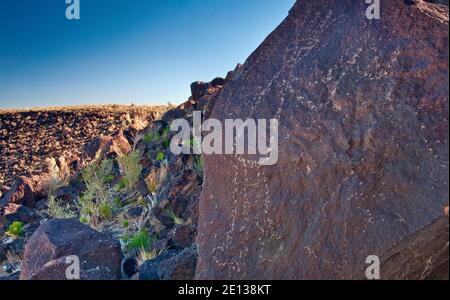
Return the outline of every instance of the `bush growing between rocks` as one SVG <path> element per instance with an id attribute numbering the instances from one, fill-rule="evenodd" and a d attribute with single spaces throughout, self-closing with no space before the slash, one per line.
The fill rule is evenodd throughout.
<path id="1" fill-rule="evenodd" d="M 22 222 L 18 221 L 14 221 L 8 228 L 6 234 L 10 236 L 19 237 L 23 235 L 24 231 L 23 227 L 24 225 Z"/>
<path id="2" fill-rule="evenodd" d="M 57 201 L 56 197 L 52 195 L 49 195 L 48 198 L 47 207 L 47 211 L 46 211 L 49 217 L 54 218 L 63 219 L 67 219 L 75 217 L 74 213 L 70 211 L 70 205 L 68 204 L 64 205 Z"/>
<path id="3" fill-rule="evenodd" d="M 113 161 L 108 159 L 100 162 L 95 162 L 85 168 L 82 172 L 82 179 L 86 185 L 85 193 L 80 197 L 78 203 L 77 203 L 80 214 L 80 221 L 84 223 L 88 223 L 94 227 L 97 227 L 102 219 L 107 220 L 111 219 L 116 205 L 114 194 L 108 182 L 113 169 Z"/>
<path id="4" fill-rule="evenodd" d="M 194 156 L 193 163 L 193 169 L 199 177 L 203 177 L 203 161 L 201 156 Z"/>
<path id="5" fill-rule="evenodd" d="M 136 257 L 137 266 L 139 267 L 143 265 L 145 262 L 153 259 L 159 256 L 164 251 L 158 251 L 155 249 L 148 251 L 144 249 L 140 249 Z"/>
<path id="6" fill-rule="evenodd" d="M 165 154 L 162 152 L 158 152 L 156 156 L 156 160 L 159 162 L 163 162 L 165 158 Z"/>
<path id="7" fill-rule="evenodd" d="M 145 250 L 150 249 L 149 248 L 153 242 L 154 242 L 155 238 L 150 236 L 147 229 L 143 228 L 142 229 L 138 231 L 135 235 L 130 238 L 127 244 L 127 247 L 130 251 L 137 250 L 141 249 L 145 251 Z"/>
<path id="8" fill-rule="evenodd" d="M 159 136 L 157 133 L 152 132 L 148 132 L 144 134 L 144 136 L 143 141 L 147 143 L 151 143 L 158 142 L 160 137 Z"/>
<path id="9" fill-rule="evenodd" d="M 125 186 L 130 191 L 135 187 L 139 180 L 141 176 L 142 170 L 143 169 L 140 163 L 141 158 L 141 154 L 139 150 L 134 150 L 128 154 L 118 157 L 118 159 L 124 178 L 123 178 Z"/>

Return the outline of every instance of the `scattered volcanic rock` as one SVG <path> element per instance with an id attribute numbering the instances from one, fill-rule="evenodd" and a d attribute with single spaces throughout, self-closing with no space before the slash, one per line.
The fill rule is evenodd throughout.
<path id="1" fill-rule="evenodd" d="M 65 260 L 60 260 L 64 257 L 69 256 L 78 256 L 83 272 L 90 273 L 90 278 L 112 279 L 118 279 L 121 275 L 121 267 L 122 255 L 119 242 L 108 238 L 108 237 L 73 219 L 52 219 L 41 225 L 35 232 L 26 245 L 24 255 L 20 277 L 22 279 L 42 279 L 65 278 Z M 57 272 L 57 271 L 64 271 L 63 275 Z"/>
<path id="2" fill-rule="evenodd" d="M 43 266 L 35 273 L 30 276 L 27 280 L 68 280 L 66 272 L 73 262 L 70 257 L 62 257 L 52 261 L 48 262 Z M 91 279 L 86 273 L 83 269 L 80 269 L 79 280 L 87 280 Z"/>
<path id="3" fill-rule="evenodd" d="M 122 130 L 113 136 L 99 136 L 94 138 L 93 141 L 87 144 L 81 156 L 80 162 L 77 167 L 80 168 L 95 158 L 99 159 L 103 159 L 107 157 L 113 156 L 117 156 L 123 154 L 129 153 L 132 149 L 130 144 L 124 135 Z"/>
<path id="4" fill-rule="evenodd" d="M 179 248 L 183 249 L 188 247 L 193 244 L 194 241 L 197 235 L 197 232 L 195 228 L 189 225 L 176 225 L 168 234 L 169 241 L 170 245 L 174 247 L 175 248 Z"/>
<path id="5" fill-rule="evenodd" d="M 14 204 L 10 203 L 7 207 L 5 207 L 3 212 L 0 216 L 0 227 L 7 228 L 14 222 L 17 221 L 24 223 L 31 223 L 38 219 L 38 217 L 35 211 L 27 206 Z"/>
<path id="6" fill-rule="evenodd" d="M 191 247 L 187 248 L 182 251 L 170 250 L 152 260 L 146 262 L 140 267 L 139 276 L 139 280 L 191 280 L 194 278 L 197 259 L 196 245 L 192 245 Z"/>
<path id="7" fill-rule="evenodd" d="M 161 276 L 160 265 L 162 261 L 175 257 L 179 252 L 179 251 L 174 250 L 171 250 L 167 251 L 155 258 L 147 261 L 142 264 L 139 269 L 139 279 L 142 280 L 161 280 Z"/>
<path id="8" fill-rule="evenodd" d="M 222 121 L 227 118 L 279 119 L 279 160 L 275 166 L 259 166 L 254 157 L 243 155 L 204 155 L 205 176 L 200 203 L 199 235 L 197 239 L 199 256 L 196 279 L 339 279 L 364 278 L 366 258 L 371 255 L 382 257 L 405 239 L 406 244 L 399 262 L 408 261 L 408 268 L 400 274 L 386 270 L 385 279 L 408 278 L 427 267 L 434 268 L 443 261 L 432 249 L 442 249 L 443 231 L 426 228 L 435 221 L 443 229 L 440 219 L 449 199 L 448 188 L 448 7 L 419 1 L 414 5 L 406 5 L 404 0 L 382 1 L 380 20 L 367 20 L 365 1 L 341 0 L 298 0 L 286 19 L 252 55 L 219 95 L 211 116 Z M 417 261 L 408 245 L 420 244 L 423 255 Z M 428 237 L 432 244 L 423 243 L 421 232 L 428 232 L 434 236 Z M 423 275 L 433 274 L 432 268 Z"/>
<path id="9" fill-rule="evenodd" d="M 147 123 L 159 119 L 168 108 L 167 106 L 135 106 L 107 105 L 105 106 L 87 106 L 24 110 L 0 110 L 0 186 L 9 185 L 20 176 L 27 176 L 38 175 L 48 172 L 48 166 L 47 159 L 51 157 L 57 158 L 64 156 L 69 162 L 78 159 L 84 148 L 96 136 L 110 136 L 120 130 L 125 130 L 131 127 L 141 127 Z"/>
<path id="10" fill-rule="evenodd" d="M 33 184 L 31 180 L 23 176 L 19 178 L 19 179 L 15 181 L 12 187 L 0 201 L 0 208 L 4 207 L 10 204 L 24 205 L 30 207 L 34 207 L 36 200 Z"/>

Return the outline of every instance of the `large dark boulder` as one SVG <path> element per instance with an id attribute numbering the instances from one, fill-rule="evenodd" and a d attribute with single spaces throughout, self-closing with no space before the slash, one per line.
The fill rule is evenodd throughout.
<path id="1" fill-rule="evenodd" d="M 21 270 L 20 279 L 64 279 L 66 270 L 64 260 L 60 259 L 69 256 L 78 256 L 80 263 L 81 274 L 94 274 L 82 277 L 81 279 L 85 279 L 88 277 L 92 279 L 118 279 L 121 275 L 121 267 L 122 255 L 119 242 L 111 239 L 89 227 L 73 219 L 53 219 L 46 222 L 39 227 L 25 246 L 24 256 Z"/>
<path id="2" fill-rule="evenodd" d="M 418 2 L 408 6 L 404 0 L 381 1 L 381 19 L 367 20 L 365 1 L 347 0 L 298 0 L 286 19 L 249 58 L 241 69 L 223 89 L 211 115 L 222 121 L 228 118 L 279 119 L 279 160 L 275 166 L 259 166 L 253 157 L 242 155 L 204 155 L 204 181 L 200 204 L 197 279 L 339 279 L 364 278 L 367 257 L 373 255 L 383 256 L 401 241 L 416 234 L 440 218 L 449 198 L 448 187 L 448 7 Z M 387 277 L 398 279 L 408 278 L 408 274 L 390 272 Z M 434 257 L 408 261 L 421 265 Z M 439 255 L 428 250 L 427 256 Z"/>
<path id="3" fill-rule="evenodd" d="M 449 220 L 448 215 L 438 219 L 428 226 L 401 241 L 391 249 L 385 253 L 381 259 L 381 278 L 399 278 L 411 280 L 436 279 L 449 279 Z"/>
<path id="4" fill-rule="evenodd" d="M 169 250 L 156 258 L 146 262 L 140 267 L 139 274 L 139 280 L 190 280 L 194 279 L 195 271 L 197 260 L 197 253 L 196 246 L 192 244 L 192 246 L 181 251 L 173 250 Z"/>
<path id="5" fill-rule="evenodd" d="M 29 207 L 34 207 L 36 201 L 36 197 L 34 189 L 34 185 L 32 180 L 22 176 L 17 179 L 13 184 L 11 188 L 0 201 L 0 208 L 4 207 L 11 203 L 13 204 L 22 205 L 22 204 Z"/>

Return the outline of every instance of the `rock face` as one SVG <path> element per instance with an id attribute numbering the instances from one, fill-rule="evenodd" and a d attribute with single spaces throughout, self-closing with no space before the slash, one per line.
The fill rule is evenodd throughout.
<path id="1" fill-rule="evenodd" d="M 139 280 L 193 280 L 195 273 L 195 268 L 197 261 L 197 255 L 196 246 L 192 244 L 192 246 L 181 251 L 174 250 L 170 250 L 152 260 L 147 261 L 140 267 L 139 276 Z"/>
<path id="2" fill-rule="evenodd" d="M 449 221 L 448 216 L 442 216 L 430 225 L 409 237 L 406 238 L 397 245 L 385 253 L 382 258 L 381 271 L 382 271 L 381 278 L 400 278 L 410 280 L 437 279 L 448 279 L 449 269 Z"/>
<path id="3" fill-rule="evenodd" d="M 33 184 L 31 180 L 27 178 L 22 176 L 17 180 L 14 183 L 12 187 L 0 201 L 0 209 L 11 203 L 19 205 L 23 204 L 29 207 L 34 207 L 36 200 Z"/>
<path id="4" fill-rule="evenodd" d="M 279 160 L 275 166 L 259 166 L 250 156 L 214 155 L 204 157 L 205 178 L 200 202 L 199 221 L 197 279 L 341 279 L 364 278 L 367 257 L 371 255 L 382 257 L 403 239 L 411 238 L 441 217 L 448 200 L 448 7 L 418 1 L 410 6 L 403 0 L 382 1 L 380 20 L 367 20 L 365 1 L 345 0 L 298 0 L 286 19 L 250 57 L 244 65 L 222 91 L 211 115 L 222 121 L 226 118 L 280 119 Z M 386 277 L 398 279 L 414 277 L 404 273 L 386 272 Z M 429 257 L 415 261 L 408 257 L 410 263 L 421 265 L 438 253 L 425 251 Z M 420 265 L 409 270 L 420 270 Z"/>
<path id="5" fill-rule="evenodd" d="M 30 280 L 37 279 L 64 279 L 66 267 L 63 258 L 67 256 L 78 256 L 81 266 L 81 279 L 91 278 L 92 279 L 118 279 L 121 275 L 121 265 L 122 255 L 119 242 L 110 239 L 106 236 L 75 220 L 71 219 L 64 220 L 60 219 L 53 219 L 41 225 L 36 231 L 26 245 L 21 270 L 20 279 Z"/>

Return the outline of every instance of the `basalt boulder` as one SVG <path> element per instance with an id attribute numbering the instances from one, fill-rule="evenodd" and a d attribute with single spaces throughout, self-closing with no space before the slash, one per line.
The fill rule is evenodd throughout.
<path id="1" fill-rule="evenodd" d="M 21 270 L 20 279 L 30 280 L 31 279 L 41 279 L 66 278 L 65 273 L 65 261 L 61 258 L 75 256 L 79 259 L 80 265 L 80 271 L 87 275 L 82 278 L 120 279 L 121 275 L 121 266 L 122 256 L 120 244 L 117 240 L 113 240 L 89 227 L 73 219 L 52 219 L 42 224 L 35 232 L 25 246 L 24 256 Z"/>
<path id="2" fill-rule="evenodd" d="M 424 265 L 430 261 L 429 268 L 438 268 L 449 261 L 444 249 L 448 243 L 448 227 L 441 218 L 449 200 L 448 153 L 448 7 L 419 1 L 409 6 L 402 0 L 382 1 L 380 19 L 369 20 L 366 16 L 367 6 L 364 1 L 348 0 L 298 0 L 284 21 L 248 59 L 222 90 L 212 112 L 212 117 L 218 119 L 279 119 L 278 163 L 271 166 L 261 166 L 254 155 L 204 155 L 204 179 L 199 210 L 197 279 L 341 279 L 364 278 L 367 257 L 373 255 L 388 259 L 393 251 L 405 251 L 396 267 L 402 268 L 401 262 L 408 261 L 411 273 L 384 271 L 386 279 L 416 278 L 413 273 L 426 269 Z M 414 251 L 406 251 L 413 244 L 421 245 L 424 256 L 414 261 Z M 440 235 L 428 246 L 421 232 Z M 406 240 L 404 248 L 394 248 Z M 426 247 L 435 247 L 436 251 L 428 251 Z"/>

